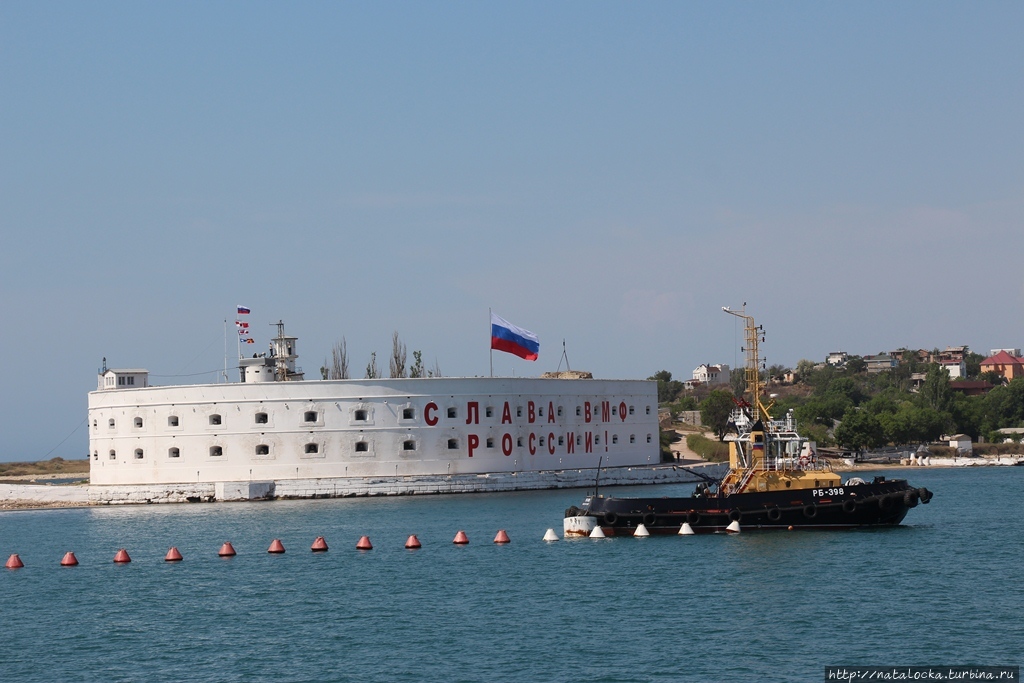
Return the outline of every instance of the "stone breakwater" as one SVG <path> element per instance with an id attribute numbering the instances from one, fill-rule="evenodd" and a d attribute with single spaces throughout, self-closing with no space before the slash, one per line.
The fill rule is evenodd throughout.
<path id="1" fill-rule="evenodd" d="M 269 481 L 121 486 L 89 486 L 87 502 L 93 505 L 241 501 L 281 498 L 289 499 L 494 492 L 588 487 L 594 485 L 595 469 L 575 469 L 531 472 L 429 476 L 345 478 L 318 478 Z M 681 467 L 665 465 L 652 467 L 602 468 L 600 486 L 695 483 L 702 479 Z M 696 466 L 688 469 L 716 478 L 725 475 L 725 464 L 716 463 Z"/>

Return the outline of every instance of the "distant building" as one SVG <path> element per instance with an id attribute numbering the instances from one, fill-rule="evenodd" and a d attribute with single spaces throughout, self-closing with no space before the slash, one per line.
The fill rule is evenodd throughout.
<path id="1" fill-rule="evenodd" d="M 981 363 L 981 372 L 996 372 L 1000 374 L 1008 381 L 1024 376 L 1024 362 L 1019 358 L 1012 355 L 1005 350 L 1000 350 L 999 352 L 985 359 Z"/>
<path id="2" fill-rule="evenodd" d="M 912 373 L 910 376 L 910 391 L 914 393 L 918 393 L 926 379 L 927 373 Z"/>
<path id="3" fill-rule="evenodd" d="M 882 353 L 877 355 L 865 357 L 866 369 L 868 373 L 876 374 L 882 372 L 890 370 L 897 366 L 897 359 L 888 353 Z"/>
<path id="4" fill-rule="evenodd" d="M 1021 349 L 1017 348 L 1002 348 L 998 349 L 994 349 L 990 350 L 990 356 L 995 356 L 1001 352 L 1005 352 L 1014 357 L 1019 358 L 1021 357 Z"/>
<path id="5" fill-rule="evenodd" d="M 993 388 L 992 384 L 986 381 L 955 381 L 950 383 L 950 388 L 954 391 L 961 393 L 967 396 L 978 396 L 986 394 Z"/>
<path id="6" fill-rule="evenodd" d="M 706 364 L 702 364 L 695 369 L 692 374 L 693 382 L 703 384 L 712 385 L 729 384 L 731 375 L 729 366 L 724 364 L 714 365 Z"/>
<path id="7" fill-rule="evenodd" d="M 899 363 L 906 362 L 912 359 L 922 363 L 937 363 L 942 364 L 948 362 L 953 362 L 958 363 L 963 361 L 970 348 L 965 345 L 961 346 L 947 346 L 945 350 L 941 351 L 936 350 L 930 351 L 924 349 L 912 350 L 902 348 L 888 353 Z"/>
<path id="8" fill-rule="evenodd" d="M 844 367 L 848 360 L 848 353 L 840 351 L 838 352 L 832 352 L 828 354 L 825 362 L 829 365 L 835 367 Z"/>
<path id="9" fill-rule="evenodd" d="M 963 434 L 958 434 L 945 437 L 941 440 L 948 440 L 949 445 L 951 448 L 955 448 L 958 453 L 966 453 L 968 454 L 973 452 L 973 445 L 970 436 Z"/>
<path id="10" fill-rule="evenodd" d="M 951 379 L 957 379 L 966 377 L 966 362 L 962 359 L 958 361 L 952 360 L 947 360 L 939 361 L 940 366 L 948 371 Z"/>

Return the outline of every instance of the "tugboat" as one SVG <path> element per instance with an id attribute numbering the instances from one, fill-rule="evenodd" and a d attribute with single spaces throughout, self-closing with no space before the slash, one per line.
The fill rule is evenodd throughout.
<path id="1" fill-rule="evenodd" d="M 876 476 L 870 483 L 854 476 L 843 482 L 827 459 L 819 459 L 811 443 L 797 433 L 791 410 L 782 420 L 771 417 L 774 401 L 764 402 L 758 348 L 764 332 L 750 315 L 724 307 L 724 312 L 745 319 L 746 389 L 731 417 L 737 433 L 729 439 L 729 470 L 723 479 L 700 482 L 690 497 L 613 498 L 595 494 L 586 497 L 581 507 L 567 508 L 563 524 L 565 536 L 595 535 L 598 527 L 605 536 L 708 533 L 754 529 L 839 529 L 899 525 L 911 508 L 930 501 L 933 494 L 928 489 L 911 487 L 906 480 Z"/>

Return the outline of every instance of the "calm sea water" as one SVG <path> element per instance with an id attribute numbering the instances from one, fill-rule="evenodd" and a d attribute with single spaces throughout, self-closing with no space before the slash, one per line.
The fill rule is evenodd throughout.
<path id="1" fill-rule="evenodd" d="M 935 491 L 933 503 L 915 508 L 900 528 L 849 532 L 784 532 L 668 538 L 541 541 L 545 528 L 560 530 L 563 509 L 582 500 L 581 490 L 473 495 L 0 512 L 0 560 L 18 551 L 27 568 L 0 572 L 0 681 L 579 681 L 821 681 L 825 665 L 1022 664 L 1024 648 L 1024 594 L 1020 582 L 1024 550 L 1019 515 L 1024 468 L 888 472 Z M 688 494 L 692 485 L 605 490 L 610 494 Z M 317 535 L 325 535 L 332 550 L 314 555 L 308 548 Z M 170 565 L 161 559 L 171 544 L 183 552 L 184 562 Z M 215 553 L 223 541 L 231 540 L 239 556 L 223 560 Z M 112 557 L 119 547 L 127 547 L 134 562 L 115 567 Z M 73 549 L 82 566 L 61 569 L 59 559 Z M 499 547 L 490 542 L 499 528 L 507 529 L 513 543 Z M 265 551 L 274 537 L 283 540 L 287 554 L 271 556 Z M 369 534 L 375 549 L 360 553 L 353 548 L 361 534 Z M 404 551 L 404 540 L 414 532 L 424 545 L 419 551 Z M 468 532 L 471 543 L 461 548 L 450 543 L 459 528 Z"/>

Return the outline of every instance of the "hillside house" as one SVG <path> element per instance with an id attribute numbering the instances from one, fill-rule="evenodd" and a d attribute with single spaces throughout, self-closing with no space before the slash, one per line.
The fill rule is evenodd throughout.
<path id="1" fill-rule="evenodd" d="M 995 372 L 1001 375 L 1008 381 L 1024 376 L 1024 363 L 1020 358 L 1012 356 L 1007 350 L 1001 350 L 996 354 L 984 359 L 981 363 L 981 372 Z"/>

